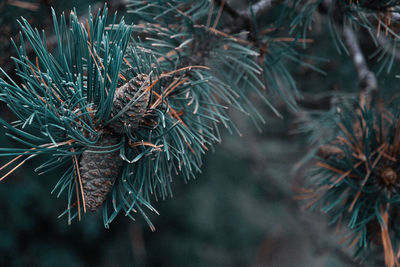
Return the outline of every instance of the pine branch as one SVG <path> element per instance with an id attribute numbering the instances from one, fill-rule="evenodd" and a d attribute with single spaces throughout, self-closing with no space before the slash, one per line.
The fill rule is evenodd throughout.
<path id="1" fill-rule="evenodd" d="M 220 7 L 224 3 L 223 10 L 227 13 L 234 19 L 239 19 L 241 16 L 242 15 L 238 12 L 232 7 L 228 4 L 226 0 L 216 0 L 215 1 Z M 223 2 L 225 1 L 225 3 Z"/>
<path id="2" fill-rule="evenodd" d="M 258 53 L 241 44 L 238 40 L 215 29 L 193 27 L 198 18 L 205 17 L 206 11 L 193 9 L 193 20 L 180 10 L 171 10 L 170 3 L 165 0 L 163 8 L 184 17 L 184 29 L 167 26 L 177 21 L 173 15 L 159 20 L 149 19 L 166 27 L 147 23 L 140 32 L 150 33 L 151 42 L 136 42 L 129 38 L 134 28 L 113 17 L 113 27 L 106 27 L 107 9 L 95 16 L 89 11 L 87 22 L 83 24 L 73 11 L 68 26 L 64 13 L 59 21 L 53 13 L 58 50 L 49 54 L 47 40 L 33 29 L 24 18 L 21 23 L 22 30 L 21 47 L 17 46 L 16 73 L 21 79 L 21 86 L 7 77 L 8 82 L 0 78 L 1 101 L 6 102 L 20 121 L 12 126 L 0 120 L 26 147 L 22 149 L 6 148 L 17 157 L 13 162 L 30 153 L 18 166 L 39 153 L 54 154 L 54 149 L 63 158 L 61 163 L 56 156 L 39 166 L 36 170 L 47 171 L 49 165 L 54 168 L 62 164 L 73 163 L 59 180 L 54 191 L 68 193 L 68 209 L 62 214 L 68 216 L 69 223 L 75 217 L 81 218 L 82 207 L 93 211 L 102 205 L 105 228 L 121 212 L 132 218 L 138 211 L 154 230 L 143 208 L 156 212 L 151 205 L 151 199 L 164 199 L 172 194 L 172 177 L 179 174 L 187 181 L 200 171 L 203 154 L 221 140 L 219 132 L 220 127 L 235 130 L 227 113 L 227 106 L 231 106 L 263 122 L 263 118 L 245 95 L 250 91 L 262 96 L 259 88 L 264 86 L 257 76 L 262 70 L 254 60 Z M 28 57 L 28 52 L 24 45 L 26 39 L 33 47 L 33 55 Z M 180 67 L 170 62 L 169 57 L 178 57 Z M 215 61 L 212 66 L 204 66 L 211 57 Z M 195 53 L 199 60 L 195 65 L 191 57 Z M 171 53 L 171 48 L 179 47 L 180 53 Z M 219 75 L 222 70 L 229 72 L 231 76 Z M 123 86 L 127 81 L 132 81 L 132 86 Z M 43 132 L 32 134 L 37 129 Z M 118 161 L 111 165 L 112 158 Z M 13 172 L 15 167 L 3 177 Z M 35 148 L 43 146 L 40 151 Z M 159 35 L 161 29 L 164 35 Z"/>
<path id="3" fill-rule="evenodd" d="M 280 0 L 260 0 L 255 4 L 251 6 L 251 8 L 255 17 L 257 18 L 261 16 L 270 10 L 282 1 Z M 247 9 L 247 10 L 240 12 L 241 16 L 251 20 L 252 16 L 250 9 Z"/>
<path id="4" fill-rule="evenodd" d="M 250 32 L 250 37 L 253 37 L 252 31 L 253 33 L 252 24 L 252 14 L 250 8 L 245 9 L 247 10 L 238 11 L 228 4 L 226 0 L 214 0 L 219 6 L 223 5 L 223 10 L 228 14 L 234 19 L 234 23 L 231 28 L 231 33 L 237 33 L 244 30 Z M 281 0 L 260 0 L 255 4 L 251 6 L 255 18 L 260 17 L 281 2 Z"/>
<path id="5" fill-rule="evenodd" d="M 253 12 L 255 17 L 257 18 L 261 16 L 270 10 L 282 1 L 280 0 L 260 0 L 255 4 L 251 6 Z M 241 11 L 237 11 L 227 3 L 226 4 L 226 0 L 225 1 L 224 6 L 224 11 L 226 11 L 232 18 L 236 19 L 240 18 L 248 20 L 251 20 L 252 15 L 250 9 L 248 8 L 245 10 Z M 216 4 L 217 3 L 220 7 L 224 1 L 224 0 L 215 0 Z"/>
<path id="6" fill-rule="evenodd" d="M 361 104 L 369 104 L 371 100 L 372 94 L 378 90 L 378 85 L 376 77 L 374 73 L 369 70 L 367 63 L 359 45 L 358 41 L 353 30 L 350 26 L 345 26 L 343 31 L 343 35 L 345 43 L 349 50 L 349 52 L 357 72 L 358 77 L 362 91 L 361 96 Z"/>
<path id="7" fill-rule="evenodd" d="M 338 2 L 334 2 L 331 0 L 323 0 L 320 5 L 322 13 L 327 14 L 329 9 L 334 5 L 336 5 L 336 9 L 340 11 L 335 13 L 335 17 L 331 21 L 336 25 L 340 25 L 343 29 L 342 33 L 343 39 L 357 72 L 359 83 L 362 91 L 360 97 L 361 107 L 365 104 L 369 105 L 373 98 L 374 93 L 378 91 L 378 83 L 375 74 L 369 70 L 366 60 L 352 26 L 348 25 L 345 25 L 342 8 Z"/>

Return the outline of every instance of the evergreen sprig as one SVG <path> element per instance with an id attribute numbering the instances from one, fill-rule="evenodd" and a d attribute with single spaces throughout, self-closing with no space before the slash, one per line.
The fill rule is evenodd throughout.
<path id="1" fill-rule="evenodd" d="M 399 129 L 400 115 L 395 105 L 384 106 L 380 104 L 370 108 L 359 106 L 356 110 L 344 107 L 336 120 L 336 126 L 333 131 L 339 133 L 320 146 L 317 166 L 311 173 L 308 183 L 309 195 L 305 198 L 310 198 L 308 206 L 312 208 L 319 208 L 330 216 L 331 222 L 336 224 L 345 234 L 344 244 L 355 248 L 355 255 L 364 258 L 372 254 L 376 256 L 383 251 L 385 260 L 386 266 L 397 266 L 398 262 L 399 234 L 399 224 L 400 186 L 398 178 L 400 174 L 400 167 L 398 160 L 400 153 L 400 134 Z"/>
<path id="2" fill-rule="evenodd" d="M 271 101 L 273 95 L 277 95 L 295 110 L 296 100 L 300 95 L 293 79 L 284 62 L 289 61 L 302 62 L 303 56 L 292 48 L 297 44 L 304 41 L 297 38 L 280 38 L 275 35 L 276 30 L 272 24 L 267 28 L 258 28 L 256 17 L 251 18 L 252 33 L 241 31 L 228 33 L 227 29 L 235 30 L 236 26 L 226 24 L 224 9 L 224 4 L 218 5 L 219 1 L 214 2 L 206 0 L 198 1 L 189 0 L 181 1 L 172 1 L 160 0 L 148 2 L 130 0 L 128 6 L 130 13 L 141 19 L 145 22 L 134 26 L 134 30 L 143 36 L 142 45 L 149 49 L 157 48 L 156 54 L 164 59 L 160 64 L 166 68 L 174 68 L 183 64 L 208 66 L 214 77 L 212 83 L 228 85 L 239 96 L 238 100 L 231 98 L 229 99 L 237 109 L 247 114 L 252 114 L 251 118 L 256 118 L 255 123 L 264 122 L 263 118 L 248 99 L 251 94 L 264 101 L 275 113 L 279 115 Z M 235 22 L 242 18 L 233 18 Z"/>
<path id="3" fill-rule="evenodd" d="M 294 2 L 290 12 L 291 22 L 290 21 L 291 32 L 301 32 L 304 39 L 307 34 L 307 31 L 312 28 L 314 21 L 317 12 L 321 10 L 328 15 L 328 26 L 335 46 L 339 52 L 348 52 L 343 40 L 342 33 L 343 25 L 348 25 L 356 29 L 361 28 L 368 32 L 373 42 L 377 47 L 377 54 L 381 55 L 377 60 L 383 62 L 381 69 L 386 67 L 389 71 L 393 63 L 394 55 L 390 50 L 393 50 L 396 44 L 393 44 L 382 52 L 379 45 L 379 36 L 384 35 L 394 40 L 399 38 L 397 31 L 397 20 L 392 20 L 393 14 L 399 11 L 399 7 L 400 1 L 396 0 L 373 1 L 367 0 L 337 0 L 327 1 L 319 0 L 317 1 L 303 0 Z M 392 43 L 390 40 L 387 45 Z"/>
<path id="4" fill-rule="evenodd" d="M 63 13 L 58 23 L 53 10 L 54 28 L 58 42 L 58 48 L 56 52 L 52 53 L 48 51 L 44 31 L 41 35 L 38 30 L 32 28 L 23 17 L 19 23 L 21 27 L 20 42 L 19 47 L 14 43 L 18 55 L 14 60 L 16 67 L 16 74 L 20 81 L 20 86 L 15 82 L 3 71 L 10 82 L 1 79 L 0 83 L 1 93 L 1 101 L 5 102 L 18 119 L 11 125 L 1 119 L 1 123 L 10 131 L 9 136 L 23 144 L 27 148 L 3 148 L 1 156 L 17 156 L 7 164 L 3 168 L 20 161 L 13 169 L 0 179 L 3 179 L 14 170 L 29 159 L 41 154 L 50 154 L 51 158 L 35 169 L 41 174 L 68 164 L 67 170 L 56 185 L 55 190 L 68 191 L 68 204 L 66 212 L 69 221 L 80 214 L 80 210 L 86 208 L 80 204 L 84 197 L 82 190 L 82 181 L 78 181 L 79 165 L 79 157 L 86 148 L 94 147 L 102 134 L 99 130 L 104 121 L 108 119 L 113 102 L 114 93 L 118 85 L 120 70 L 125 52 L 130 38 L 131 30 L 121 21 L 118 27 L 109 31 L 105 31 L 107 14 L 107 8 L 103 13 L 93 17 L 90 11 L 84 26 L 78 19 L 74 11 L 69 15 L 69 26 Z M 29 58 L 26 52 L 26 43 L 34 49 L 34 57 Z M 119 149 L 122 143 L 106 149 L 105 153 Z M 115 23 L 116 16 L 112 19 Z"/>
<path id="5" fill-rule="evenodd" d="M 108 21 L 106 8 L 94 16 L 90 10 L 87 19 L 80 21 L 73 10 L 70 15 L 68 24 L 64 13 L 58 21 L 53 10 L 54 29 L 58 44 L 55 51 L 48 51 L 46 44 L 46 35 L 31 27 L 24 18 L 19 22 L 22 30 L 19 45 L 14 44 L 18 54 L 14 61 L 19 82 L 14 81 L 2 70 L 8 80 L 0 79 L 1 100 L 7 104 L 18 120 L 10 124 L 1 119 L 10 137 L 22 144 L 24 148 L 2 148 L 0 156 L 15 156 L 2 169 L 11 168 L 1 180 L 27 161 L 42 154 L 47 154 L 50 158 L 35 169 L 40 175 L 55 169 L 64 168 L 65 172 L 56 184 L 53 191 L 59 196 L 67 191 L 68 205 L 63 215 L 67 215 L 70 222 L 87 210 L 94 211 L 102 206 L 105 227 L 121 212 L 133 219 L 135 213 L 140 213 L 153 229 L 153 226 L 144 211 L 144 207 L 156 212 L 151 203 L 153 199 L 164 199 L 172 194 L 171 182 L 174 176 L 181 175 L 186 181 L 194 177 L 201 169 L 203 154 L 221 141 L 219 130 L 221 126 L 234 131 L 227 109 L 230 105 L 247 114 L 257 114 L 259 120 L 263 120 L 248 98 L 249 91 L 254 92 L 272 106 L 259 88 L 264 88 L 261 76 L 278 86 L 280 77 L 291 78 L 277 56 L 261 66 L 257 62 L 260 55 L 254 43 L 236 36 L 227 34 L 208 25 L 206 20 L 210 13 L 207 1 L 199 3 L 189 2 L 190 9 L 179 9 L 161 1 L 159 6 L 153 3 L 141 8 L 133 6 L 143 19 L 152 21 L 128 26 L 123 19 L 118 22 L 115 15 Z M 155 19 L 149 10 L 155 6 L 160 14 Z M 28 55 L 26 47 L 28 43 L 35 55 Z M 140 37 L 135 39 L 130 35 L 135 31 Z M 294 100 L 281 92 L 282 97 Z M 155 24 L 155 20 L 161 20 L 161 25 Z M 266 75 L 263 70 L 272 67 Z M 199 20 L 207 24 L 198 24 Z"/>

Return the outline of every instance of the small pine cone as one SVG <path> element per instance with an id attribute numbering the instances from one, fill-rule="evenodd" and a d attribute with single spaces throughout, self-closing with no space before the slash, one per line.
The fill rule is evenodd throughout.
<path id="1" fill-rule="evenodd" d="M 94 212 L 102 205 L 113 185 L 115 180 L 119 174 L 123 162 L 119 155 L 119 150 L 108 153 L 97 153 L 92 151 L 104 151 L 109 150 L 109 148 L 89 148 L 90 151 L 83 151 L 80 161 L 80 172 L 83 188 L 83 192 L 85 199 L 85 206 L 87 210 Z M 113 135 L 109 133 L 105 133 L 96 144 L 96 146 L 111 146 L 116 144 L 120 141 L 120 137 Z"/>
<path id="2" fill-rule="evenodd" d="M 134 102 L 133 104 L 131 103 L 129 108 L 121 115 L 107 126 L 116 133 L 120 134 L 124 134 L 124 126 L 130 129 L 137 128 L 140 123 L 143 119 L 144 115 L 146 112 L 150 97 L 150 92 L 146 91 L 150 85 L 150 80 L 148 75 L 144 74 L 139 74 L 134 78 L 127 83 L 120 87 L 116 89 L 113 105 L 111 111 L 111 119 L 115 116 L 124 108 L 128 105 L 130 101 Z"/>

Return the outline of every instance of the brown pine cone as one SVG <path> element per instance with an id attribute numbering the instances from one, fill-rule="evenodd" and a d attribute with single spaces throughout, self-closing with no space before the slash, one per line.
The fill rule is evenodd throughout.
<path id="1" fill-rule="evenodd" d="M 94 151 L 103 151 L 110 150 L 110 148 L 89 148 L 82 153 L 80 161 L 80 172 L 82 181 L 84 197 L 85 197 L 85 206 L 87 210 L 94 212 L 102 205 L 113 185 L 121 169 L 123 162 L 119 155 L 119 150 L 107 153 L 97 153 Z M 111 146 L 120 142 L 120 137 L 108 132 L 104 132 L 95 146 Z"/>
<path id="2" fill-rule="evenodd" d="M 111 118 L 115 117 L 119 112 L 129 104 L 130 106 L 126 111 L 108 125 L 109 128 L 116 133 L 120 134 L 124 134 L 124 126 L 130 129 L 137 128 L 140 123 L 143 119 L 143 117 L 146 112 L 150 97 L 150 92 L 146 91 L 150 85 L 150 80 L 148 74 L 139 74 L 134 78 L 127 83 L 120 87 L 116 89 L 113 105 L 111 111 Z M 132 101 L 131 105 L 128 103 Z"/>

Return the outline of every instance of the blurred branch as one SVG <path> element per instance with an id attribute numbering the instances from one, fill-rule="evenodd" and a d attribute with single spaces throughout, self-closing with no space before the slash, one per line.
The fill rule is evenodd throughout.
<path id="1" fill-rule="evenodd" d="M 224 11 L 228 14 L 234 19 L 238 19 L 242 16 L 235 9 L 228 4 L 226 0 L 225 1 L 225 4 L 224 1 L 224 0 L 215 0 L 215 1 L 220 7 L 223 3 L 224 4 L 223 8 Z"/>
<path id="2" fill-rule="evenodd" d="M 373 99 L 374 94 L 378 91 L 378 83 L 375 74 L 369 70 L 365 57 L 361 49 L 357 38 L 351 26 L 347 25 L 344 25 L 343 21 L 342 12 L 338 12 L 335 17 L 335 23 L 344 27 L 342 33 L 344 41 L 349 51 L 350 56 L 356 69 L 358 78 L 360 85 L 361 89 L 360 98 L 360 102 L 361 106 L 365 105 L 365 104 L 369 105 Z M 332 0 L 323 0 L 320 6 L 320 12 L 326 14 L 332 5 Z M 341 11 L 340 5 L 336 3 L 337 7 L 337 10 Z"/>
<path id="3" fill-rule="evenodd" d="M 257 18 L 261 16 L 267 12 L 281 2 L 281 0 L 260 0 L 255 4 L 251 6 L 251 8 L 255 17 Z M 241 12 L 240 11 L 241 16 L 246 18 L 249 20 L 251 20 L 252 16 L 250 9 L 250 8 L 246 10 Z"/>
<path id="4" fill-rule="evenodd" d="M 230 30 L 234 33 L 237 33 L 241 31 L 245 30 L 250 32 L 250 37 L 252 37 L 252 15 L 249 7 L 246 10 L 238 11 L 228 4 L 226 0 L 214 0 L 219 6 L 223 5 L 223 10 L 232 17 L 233 21 L 234 20 Z M 283 0 L 261 0 L 251 6 L 255 19 L 261 16 L 270 10 Z"/>
<path id="5" fill-rule="evenodd" d="M 223 8 L 232 18 L 236 19 L 241 18 L 246 20 L 250 20 L 252 19 L 252 15 L 249 7 L 247 9 L 242 11 L 238 11 L 228 4 L 226 0 L 215 0 L 215 1 L 220 7 L 224 2 L 224 6 Z M 261 0 L 251 6 L 253 12 L 255 17 L 257 18 L 261 16 L 277 5 L 277 4 L 281 2 L 283 0 Z"/>
<path id="6" fill-rule="evenodd" d="M 374 73 L 369 70 L 367 63 L 359 45 L 358 41 L 352 28 L 346 25 L 343 30 L 343 34 L 345 43 L 349 50 L 350 55 L 355 66 L 362 91 L 361 96 L 361 104 L 369 104 L 371 100 L 372 96 L 378 89 L 378 85 L 376 77 Z"/>

